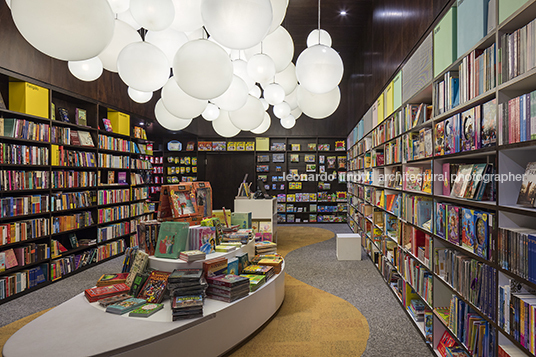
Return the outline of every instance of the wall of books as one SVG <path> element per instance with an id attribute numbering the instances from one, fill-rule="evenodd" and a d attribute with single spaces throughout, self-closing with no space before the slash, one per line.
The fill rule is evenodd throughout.
<path id="1" fill-rule="evenodd" d="M 138 245 L 136 229 L 139 221 L 151 217 L 155 207 L 146 201 L 154 186 L 151 182 L 153 143 L 147 140 L 144 128 L 131 125 L 129 116 L 82 97 L 29 82 L 10 73 L 1 72 L 0 85 L 8 90 L 7 100 L 0 109 L 0 304 L 121 254 L 127 247 Z"/>
<path id="2" fill-rule="evenodd" d="M 536 25 L 536 1 L 480 0 L 457 0 L 452 4 L 405 66 L 417 66 L 402 69 L 348 136 L 348 222 L 352 230 L 361 234 L 363 246 L 430 348 L 436 355 L 509 356 L 535 355 L 536 349 L 534 337 L 536 297 L 536 192 L 534 188 L 536 163 Z M 393 93 L 395 81 L 402 73 L 402 93 Z M 406 88 L 411 88 L 410 96 L 403 93 Z"/>

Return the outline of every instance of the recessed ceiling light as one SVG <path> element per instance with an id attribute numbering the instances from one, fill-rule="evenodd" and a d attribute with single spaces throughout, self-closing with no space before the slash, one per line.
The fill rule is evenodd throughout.
<path id="1" fill-rule="evenodd" d="M 340 12 L 341 17 L 342 16 L 346 16 L 347 14 L 347 12 L 343 10 L 341 11 Z"/>

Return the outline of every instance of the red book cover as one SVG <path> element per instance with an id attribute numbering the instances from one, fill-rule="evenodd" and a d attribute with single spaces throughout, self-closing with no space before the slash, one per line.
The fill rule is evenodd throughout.
<path id="1" fill-rule="evenodd" d="M 425 244 L 425 233 L 418 229 L 413 229 L 412 242 L 412 252 L 414 256 L 418 256 L 418 247 L 423 247 Z"/>
<path id="2" fill-rule="evenodd" d="M 123 293 L 129 293 L 130 287 L 123 283 L 120 284 L 116 284 L 107 286 L 100 287 L 96 287 L 89 289 L 85 289 L 85 295 L 89 302 L 94 302 L 104 298 L 116 295 Z"/>

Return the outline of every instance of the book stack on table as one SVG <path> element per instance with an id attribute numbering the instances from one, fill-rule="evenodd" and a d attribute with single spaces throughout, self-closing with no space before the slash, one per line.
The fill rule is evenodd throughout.
<path id="1" fill-rule="evenodd" d="M 173 320 L 192 318 L 203 316 L 203 304 L 207 287 L 207 283 L 203 275 L 203 269 L 175 269 L 170 275 L 168 279 L 168 289 L 170 293 L 172 301 L 172 312 Z"/>
<path id="2" fill-rule="evenodd" d="M 248 278 L 239 276 L 237 275 L 229 274 L 227 275 L 221 275 L 213 277 L 208 277 L 207 280 L 209 286 L 207 290 L 207 297 L 209 298 L 226 302 L 231 302 L 247 296 L 250 290 L 250 281 Z"/>

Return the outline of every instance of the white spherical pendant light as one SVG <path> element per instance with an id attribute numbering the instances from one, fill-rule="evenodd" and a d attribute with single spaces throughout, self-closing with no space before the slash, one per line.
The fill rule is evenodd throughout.
<path id="1" fill-rule="evenodd" d="M 284 89 L 278 84 L 276 83 L 272 83 L 266 86 L 265 85 L 264 93 L 264 97 L 269 104 L 271 105 L 275 105 L 283 102 L 285 98 L 285 93 Z"/>
<path id="2" fill-rule="evenodd" d="M 294 44 L 291 36 L 286 29 L 281 26 L 279 26 L 276 30 L 267 36 L 262 42 L 262 48 L 260 43 L 245 51 L 247 58 L 250 58 L 254 55 L 261 52 L 269 56 L 274 62 L 276 72 L 280 72 L 288 66 L 294 55 Z"/>
<path id="3" fill-rule="evenodd" d="M 231 84 L 227 90 L 220 96 L 210 100 L 215 104 L 221 109 L 231 112 L 239 109 L 246 104 L 248 97 L 248 89 L 246 83 L 239 77 L 233 74 L 233 79 Z"/>
<path id="4" fill-rule="evenodd" d="M 295 117 L 296 120 L 301 116 L 303 112 L 302 111 L 300 107 L 296 107 L 295 109 L 291 110 L 291 113 L 290 114 Z"/>
<path id="5" fill-rule="evenodd" d="M 296 109 L 294 108 L 298 107 L 297 96 L 297 91 L 299 86 L 296 86 L 296 87 L 293 92 L 286 96 L 285 98 L 285 102 L 287 102 L 291 108 L 291 110 Z"/>
<path id="6" fill-rule="evenodd" d="M 235 136 L 240 133 L 241 130 L 234 125 L 231 121 L 228 112 L 220 109 L 220 115 L 216 120 L 212 121 L 212 125 L 217 134 L 223 137 L 231 137 Z"/>
<path id="7" fill-rule="evenodd" d="M 24 0 L 16 0 L 11 3 L 11 14 L 17 28 L 21 34 L 34 48 L 47 55 L 54 58 L 67 61 L 78 61 L 85 60 L 95 57 L 106 48 L 112 38 L 114 30 L 114 15 L 107 0 L 50 0 L 46 1 Z"/>
<path id="8" fill-rule="evenodd" d="M 200 28 L 203 26 L 203 23 L 201 15 L 201 0 L 172 0 L 175 8 L 175 16 L 174 20 L 170 27 L 178 31 L 185 32 L 190 32 Z"/>
<path id="9" fill-rule="evenodd" d="M 134 19 L 144 28 L 150 31 L 162 31 L 169 27 L 173 22 L 175 15 L 175 9 L 172 0 L 130 0 L 130 10 Z"/>
<path id="10" fill-rule="evenodd" d="M 204 39 L 206 37 L 206 33 L 203 27 L 201 27 L 193 31 L 189 31 L 185 32 L 190 42 L 191 41 L 200 39 Z"/>
<path id="11" fill-rule="evenodd" d="M 207 107 L 205 109 L 202 114 L 202 116 L 205 120 L 210 121 L 216 120 L 219 116 L 220 114 L 220 108 L 216 105 L 212 103 L 208 103 Z"/>
<path id="12" fill-rule="evenodd" d="M 119 54 L 123 48 L 132 43 L 141 41 L 141 36 L 134 28 L 122 20 L 116 19 L 115 22 L 115 27 L 114 34 L 111 41 L 108 45 L 98 56 L 102 62 L 104 68 L 112 72 L 117 72 L 117 61 Z"/>
<path id="13" fill-rule="evenodd" d="M 190 41 L 182 46 L 177 53 L 173 62 L 173 71 L 177 82 L 184 92 L 195 98 L 202 99 L 210 99 L 215 98 L 223 94 L 230 87 L 233 77 L 233 66 L 226 52 L 218 45 L 210 41 L 201 39 L 201 40 Z"/>
<path id="14" fill-rule="evenodd" d="M 120 13 L 117 14 L 117 19 L 122 21 L 126 23 L 136 30 L 139 30 L 142 26 L 134 19 L 130 10 L 127 10 L 127 11 Z"/>
<path id="15" fill-rule="evenodd" d="M 111 8 L 114 13 L 120 13 L 124 12 L 128 10 L 130 5 L 130 0 L 108 0 L 109 3 Z"/>
<path id="16" fill-rule="evenodd" d="M 273 107 L 273 112 L 276 117 L 281 119 L 286 117 L 291 114 L 291 110 L 289 105 L 285 102 L 283 102 L 278 104 Z"/>
<path id="17" fill-rule="evenodd" d="M 246 49 L 251 47 L 262 41 L 267 34 L 272 23 L 273 16 L 270 0 L 202 0 L 201 7 L 201 13 L 204 25 L 210 35 L 214 37 L 221 44 L 232 49 Z"/>
<path id="18" fill-rule="evenodd" d="M 249 77 L 247 70 L 247 62 L 243 60 L 239 59 L 237 59 L 232 61 L 233 67 L 233 73 L 242 79 L 246 84 L 248 88 L 248 90 L 251 90 L 255 85 L 255 81 Z"/>
<path id="19" fill-rule="evenodd" d="M 69 71 L 77 78 L 83 81 L 93 81 L 99 78 L 103 72 L 103 68 L 101 60 L 97 57 L 88 60 L 76 61 L 69 61 L 68 64 Z"/>
<path id="20" fill-rule="evenodd" d="M 331 92 L 321 94 L 311 93 L 302 86 L 300 85 L 297 92 L 298 104 L 303 113 L 309 117 L 315 119 L 322 119 L 327 117 L 334 113 L 340 102 L 340 92 L 339 87 L 335 87 Z"/>
<path id="21" fill-rule="evenodd" d="M 247 69 L 249 77 L 253 79 L 255 82 L 262 83 L 272 80 L 276 73 L 274 61 L 266 54 L 259 53 L 254 55 L 248 60 Z"/>
<path id="22" fill-rule="evenodd" d="M 208 104 L 208 100 L 203 100 L 192 97 L 182 90 L 177 83 L 175 77 L 171 77 L 163 87 L 161 94 L 163 103 L 166 108 L 171 114 L 180 118 L 188 119 L 197 117 L 204 111 Z"/>
<path id="23" fill-rule="evenodd" d="M 145 92 L 152 92 L 161 88 L 168 80 L 170 71 L 167 58 L 163 52 L 155 46 L 146 42 L 136 42 L 125 47 L 119 54 L 117 62 L 118 73 L 123 82 L 134 89 Z"/>
<path id="24" fill-rule="evenodd" d="M 242 130 L 250 130 L 255 128 L 259 126 L 262 122 L 264 118 L 264 109 L 260 100 L 249 95 L 246 104 L 241 108 L 235 111 L 229 113 L 230 120 L 236 127 Z"/>
<path id="25" fill-rule="evenodd" d="M 292 93 L 295 89 L 297 85 L 296 71 L 293 63 L 291 62 L 283 71 L 276 73 L 274 81 L 282 86 L 285 92 L 285 95 Z"/>
<path id="26" fill-rule="evenodd" d="M 159 99 L 155 106 L 155 115 L 156 119 L 161 126 L 169 130 L 174 131 L 182 130 L 186 128 L 192 121 L 192 119 L 183 119 L 172 115 L 165 107 L 161 99 Z"/>
<path id="27" fill-rule="evenodd" d="M 322 29 L 318 30 L 319 29 L 315 29 L 308 35 L 307 40 L 307 47 L 310 47 L 315 45 L 320 44 L 324 45 L 328 47 L 331 47 L 332 43 L 332 41 L 331 37 L 328 32 Z"/>
<path id="28" fill-rule="evenodd" d="M 262 92 L 260 88 L 256 85 L 249 91 L 249 95 L 250 95 L 258 99 L 260 99 Z"/>
<path id="29" fill-rule="evenodd" d="M 178 50 L 181 46 L 188 42 L 188 37 L 183 33 L 170 28 L 160 31 L 148 31 L 145 37 L 146 41 L 154 45 L 164 52 L 169 62 L 169 67 L 172 67 L 174 57 Z"/>
<path id="30" fill-rule="evenodd" d="M 271 0 L 272 9 L 273 17 L 272 23 L 269 30 L 269 33 L 271 33 L 277 29 L 281 24 L 286 14 L 287 7 L 288 5 L 288 1 L 286 0 Z"/>
<path id="31" fill-rule="evenodd" d="M 271 118 L 269 114 L 265 112 L 263 121 L 260 126 L 256 128 L 251 130 L 252 133 L 257 134 L 262 134 L 268 130 L 270 128 L 271 124 Z"/>
<path id="32" fill-rule="evenodd" d="M 296 119 L 291 115 L 289 114 L 288 116 L 280 120 L 280 122 L 283 128 L 288 129 L 290 129 L 294 127 L 296 123 Z"/>
<path id="33" fill-rule="evenodd" d="M 139 91 L 130 87 L 129 86 L 127 92 L 129 96 L 133 101 L 141 104 L 146 103 L 150 100 L 151 100 L 153 96 L 153 92 L 145 92 Z"/>
<path id="34" fill-rule="evenodd" d="M 341 80 L 343 75 L 343 64 L 342 60 L 337 52 L 331 48 L 323 45 L 315 45 L 306 49 L 299 55 L 296 65 L 296 75 L 299 82 L 306 89 L 311 92 L 320 94 L 328 92 L 337 87 Z"/>

